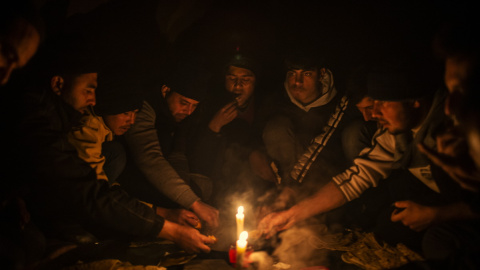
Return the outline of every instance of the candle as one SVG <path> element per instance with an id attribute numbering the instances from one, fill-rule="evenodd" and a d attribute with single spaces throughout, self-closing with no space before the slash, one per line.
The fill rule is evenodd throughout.
<path id="1" fill-rule="evenodd" d="M 236 215 L 237 231 L 236 239 L 237 238 L 238 240 L 242 231 L 243 233 L 244 227 L 244 208 L 243 206 L 239 206 L 238 209 L 238 211 Z"/>
<path id="2" fill-rule="evenodd" d="M 244 231 L 240 233 L 239 240 L 237 240 L 236 245 L 236 268 L 238 269 L 242 269 L 245 251 L 246 251 L 247 244 L 248 232 Z"/>

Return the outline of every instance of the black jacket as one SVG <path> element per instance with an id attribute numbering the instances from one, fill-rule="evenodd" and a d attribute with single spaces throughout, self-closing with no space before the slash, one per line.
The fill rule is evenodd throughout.
<path id="1" fill-rule="evenodd" d="M 28 170 L 29 183 L 32 191 L 28 201 L 32 215 L 45 230 L 51 229 L 52 224 L 67 223 L 119 233 L 126 236 L 139 237 L 156 237 L 163 227 L 164 219 L 156 215 L 155 211 L 129 195 L 119 187 L 110 187 L 107 182 L 97 180 L 94 172 L 89 165 L 79 158 L 74 147 L 67 141 L 67 133 L 79 118 L 80 114 L 64 102 L 50 90 L 34 92 L 29 92 L 22 101 L 22 116 L 17 131 L 23 157 L 25 170 Z"/>

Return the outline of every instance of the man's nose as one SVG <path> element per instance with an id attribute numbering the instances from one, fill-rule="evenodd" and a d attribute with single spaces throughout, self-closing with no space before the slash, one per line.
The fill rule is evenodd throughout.
<path id="1" fill-rule="evenodd" d="M 243 87 L 243 83 L 242 80 L 239 79 L 235 80 L 234 87 L 234 88 L 238 88 L 236 89 Z"/>
<path id="2" fill-rule="evenodd" d="M 375 102 L 373 106 L 373 108 L 371 112 L 371 117 L 374 118 L 379 118 L 377 117 L 381 116 L 380 105 L 378 102 Z"/>
<path id="3" fill-rule="evenodd" d="M 447 98 L 445 102 L 444 111 L 446 116 L 452 116 L 451 102 L 449 98 Z"/>
<path id="4" fill-rule="evenodd" d="M 297 74 L 299 75 L 295 75 L 295 83 L 298 84 L 303 84 L 304 79 L 302 74 Z"/>
<path id="5" fill-rule="evenodd" d="M 5 85 L 8 81 L 10 77 L 12 72 L 15 68 L 15 65 L 13 64 L 8 64 L 4 69 L 3 79 L 2 77 L 1 79 L 0 77 L 1 81 L 0 85 Z"/>
<path id="6" fill-rule="evenodd" d="M 129 112 L 129 116 L 127 120 L 127 123 L 133 125 L 135 122 L 136 117 L 136 113 L 135 112 L 131 112 L 130 114 Z"/>
<path id="7" fill-rule="evenodd" d="M 191 105 L 188 105 L 186 109 L 187 111 L 187 115 L 191 115 L 192 114 L 194 110 L 194 106 L 190 104 Z"/>
<path id="8" fill-rule="evenodd" d="M 93 95 L 89 95 L 88 100 L 87 98 L 87 103 L 91 106 L 95 106 L 96 104 L 96 97 L 94 93 Z"/>

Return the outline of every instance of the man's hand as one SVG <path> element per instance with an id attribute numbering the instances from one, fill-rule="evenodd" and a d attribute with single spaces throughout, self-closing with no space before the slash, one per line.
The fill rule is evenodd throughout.
<path id="1" fill-rule="evenodd" d="M 207 205 L 199 200 L 195 202 L 194 202 L 191 207 L 192 211 L 202 220 L 205 221 L 208 228 L 214 229 L 218 227 L 219 211 L 211 206 Z"/>
<path id="2" fill-rule="evenodd" d="M 170 240 L 174 242 L 181 247 L 188 253 L 210 252 L 210 247 L 206 245 L 214 244 L 214 240 L 202 234 L 197 230 L 193 228 L 186 226 L 181 225 L 165 220 L 164 226 L 158 237 Z"/>
<path id="3" fill-rule="evenodd" d="M 262 179 L 268 181 L 270 181 L 276 183 L 277 179 L 273 170 L 270 165 L 270 163 L 266 155 L 262 152 L 258 150 L 255 150 L 250 153 L 249 158 L 250 167 L 251 167 L 253 172 Z"/>
<path id="4" fill-rule="evenodd" d="M 294 216 L 288 211 L 283 211 L 279 212 L 271 213 L 264 217 L 260 222 L 257 228 L 267 239 L 273 236 L 278 232 L 287 229 L 291 227 L 295 224 Z"/>
<path id="5" fill-rule="evenodd" d="M 425 206 L 415 203 L 411 201 L 399 201 L 395 203 L 395 207 L 400 208 L 399 210 L 394 210 L 391 216 L 392 222 L 397 222 L 399 221 L 403 223 L 403 225 L 407 226 L 411 229 L 418 232 L 423 230 L 427 228 L 433 224 L 438 222 L 439 207 L 435 207 Z"/>
<path id="6" fill-rule="evenodd" d="M 234 101 L 227 104 L 216 113 L 213 117 L 208 126 L 212 131 L 216 133 L 220 132 L 221 128 L 225 125 L 229 123 L 233 120 L 238 116 L 238 111 L 236 103 L 236 101 Z"/>
<path id="7" fill-rule="evenodd" d="M 170 221 L 183 225 L 191 226 L 192 227 L 196 227 L 200 221 L 198 217 L 192 212 L 184 209 L 166 209 L 166 212 L 164 218 Z"/>

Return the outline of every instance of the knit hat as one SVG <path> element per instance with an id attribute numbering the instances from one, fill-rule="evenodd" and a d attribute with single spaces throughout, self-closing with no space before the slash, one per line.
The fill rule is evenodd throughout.
<path id="1" fill-rule="evenodd" d="M 100 73 L 98 77 L 98 85 L 95 111 L 100 115 L 114 115 L 131 111 L 142 108 L 143 99 L 143 87 L 139 82 L 138 76 L 136 76 L 135 72 L 131 71 L 130 72 L 121 65 L 118 65 L 119 68 L 110 68 L 104 72 Z"/>
<path id="2" fill-rule="evenodd" d="M 178 61 L 173 71 L 173 74 L 166 79 L 166 85 L 173 91 L 186 97 L 194 100 L 199 101 L 203 100 L 206 96 L 208 91 L 211 77 L 211 73 L 208 69 L 206 64 L 200 61 L 193 59 L 186 59 L 188 60 Z"/>
<path id="3" fill-rule="evenodd" d="M 252 58 L 252 57 L 247 55 L 244 53 L 237 52 L 227 61 L 226 68 L 230 67 L 228 66 L 233 66 L 247 69 L 251 71 L 257 76 L 259 76 L 260 68 L 259 63 Z"/>

